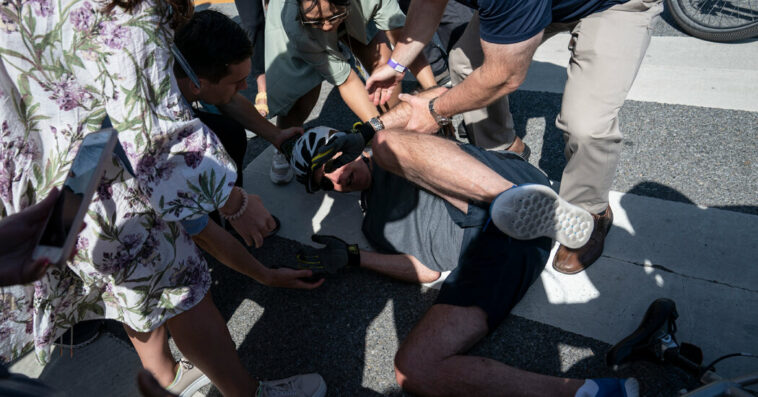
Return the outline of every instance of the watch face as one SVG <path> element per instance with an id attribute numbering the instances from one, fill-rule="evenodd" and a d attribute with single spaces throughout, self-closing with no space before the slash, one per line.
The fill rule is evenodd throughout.
<path id="1" fill-rule="evenodd" d="M 369 120 L 369 123 L 374 130 L 377 131 L 384 129 L 384 127 L 381 121 L 377 118 L 373 118 Z"/>

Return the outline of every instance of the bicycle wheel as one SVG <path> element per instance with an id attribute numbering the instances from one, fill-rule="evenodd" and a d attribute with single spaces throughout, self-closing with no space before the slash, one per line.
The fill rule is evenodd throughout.
<path id="1" fill-rule="evenodd" d="M 665 0 L 666 5 L 671 12 L 673 18 L 684 31 L 693 36 L 706 40 L 721 42 L 727 42 L 741 40 L 758 36 L 758 0 Z"/>

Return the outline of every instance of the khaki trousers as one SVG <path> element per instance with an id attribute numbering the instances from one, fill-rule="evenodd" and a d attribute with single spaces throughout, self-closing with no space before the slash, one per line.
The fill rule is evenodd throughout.
<path id="1" fill-rule="evenodd" d="M 662 10 L 661 0 L 631 0 L 568 24 L 551 24 L 545 30 L 543 41 L 561 31 L 568 31 L 572 34 L 568 46 L 571 54 L 560 112 L 555 125 L 564 132 L 565 154 L 568 161 L 562 176 L 560 195 L 565 199 L 593 213 L 601 213 L 608 205 L 608 196 L 620 155 L 622 136 L 618 123 L 618 113 L 632 85 L 649 44 L 654 23 Z M 504 96 L 484 108 L 463 113 L 470 141 L 479 147 L 495 150 L 508 148 L 515 138 L 513 119 L 509 109 L 508 97 Z M 484 61 L 479 35 L 479 17 L 475 14 L 462 36 L 451 51 L 449 58 L 451 78 L 454 85 L 459 83 Z"/>

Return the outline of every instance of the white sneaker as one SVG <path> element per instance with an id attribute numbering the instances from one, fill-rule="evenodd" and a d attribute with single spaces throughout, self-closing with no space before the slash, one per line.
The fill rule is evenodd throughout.
<path id="1" fill-rule="evenodd" d="M 174 380 L 167 388 L 167 390 L 180 396 L 181 397 L 189 397 L 202 387 L 211 383 L 208 377 L 204 374 L 196 367 L 191 363 L 185 359 L 180 359 L 176 376 Z"/>
<path id="2" fill-rule="evenodd" d="M 562 199 L 550 187 L 536 184 L 526 184 L 509 189 L 497 196 L 490 206 L 490 213 L 492 221 L 499 230 L 515 239 L 526 240 L 544 236 L 556 240 L 566 247 L 574 249 L 584 246 L 590 238 L 594 225 L 593 218 L 589 212 Z"/>
<path id="3" fill-rule="evenodd" d="M 271 181 L 276 184 L 286 184 L 290 182 L 294 177 L 294 173 L 292 169 L 288 160 L 282 153 L 275 149 L 273 154 L 270 175 Z"/>
<path id="4" fill-rule="evenodd" d="M 325 396 L 327 387 L 325 382 L 319 374 L 315 373 L 310 374 L 296 375 L 285 379 L 268 381 L 261 381 L 255 397 L 321 397 Z"/>

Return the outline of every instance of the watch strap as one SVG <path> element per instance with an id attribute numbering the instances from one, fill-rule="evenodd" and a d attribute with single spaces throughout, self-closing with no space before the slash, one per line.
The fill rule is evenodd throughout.
<path id="1" fill-rule="evenodd" d="M 446 127 L 446 126 L 451 124 L 451 122 L 450 118 L 443 116 L 439 115 L 434 109 L 434 104 L 438 97 L 436 97 L 431 100 L 430 101 L 428 107 L 429 107 L 429 111 L 431 115 L 439 126 L 442 127 Z"/>

